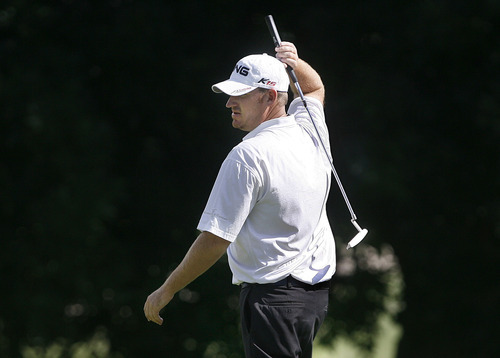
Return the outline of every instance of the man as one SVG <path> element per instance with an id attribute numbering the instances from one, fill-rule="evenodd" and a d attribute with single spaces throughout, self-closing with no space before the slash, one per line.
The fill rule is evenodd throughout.
<path id="1" fill-rule="evenodd" d="M 311 66 L 298 57 L 296 48 L 292 43 L 284 42 L 276 50 L 276 58 L 264 54 L 247 56 L 238 62 L 229 79 L 212 86 L 213 91 L 230 95 L 225 107 L 232 109 L 232 126 L 250 133 L 229 154 L 222 165 L 198 226 L 201 232 L 180 264 L 161 286 L 147 298 L 144 309 L 147 319 L 161 325 L 163 321 L 159 314 L 160 310 L 170 302 L 174 295 L 213 265 L 226 251 L 233 276 L 233 283 L 241 286 L 240 304 L 241 326 L 246 358 L 273 357 L 311 357 L 313 340 L 326 315 L 328 304 L 329 282 L 335 270 L 335 246 L 333 236 L 326 214 L 326 203 L 330 186 L 330 167 L 302 102 L 296 93 L 287 114 L 285 110 L 289 81 L 285 66 L 291 66 L 295 71 L 313 117 L 329 150 L 328 134 L 323 111 L 324 87 L 319 75 Z"/>

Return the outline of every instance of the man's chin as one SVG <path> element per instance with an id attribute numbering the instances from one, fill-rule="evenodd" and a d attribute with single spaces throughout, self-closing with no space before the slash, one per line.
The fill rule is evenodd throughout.
<path id="1" fill-rule="evenodd" d="M 232 127 L 238 129 L 240 129 L 240 123 L 237 121 L 233 119 L 232 123 Z"/>
<path id="2" fill-rule="evenodd" d="M 241 124 L 233 120 L 232 125 L 233 128 L 238 129 L 245 132 L 249 132 L 249 130 L 244 128 L 240 125 Z"/>

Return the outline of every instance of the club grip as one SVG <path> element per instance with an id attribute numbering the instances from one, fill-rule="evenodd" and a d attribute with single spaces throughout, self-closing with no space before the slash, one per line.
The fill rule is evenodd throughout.
<path id="1" fill-rule="evenodd" d="M 277 47 L 281 45 L 281 40 L 276 26 L 272 15 L 266 15 L 265 20 L 272 38 L 275 46 Z M 291 78 L 293 83 L 297 84 L 298 82 L 296 75 L 293 69 L 289 66 L 287 66 L 286 69 L 289 74 Z"/>
<path id="2" fill-rule="evenodd" d="M 273 18 L 272 15 L 267 15 L 265 18 L 265 20 L 272 38 L 274 43 L 276 47 L 280 46 L 281 42 L 281 40 L 276 26 Z"/>

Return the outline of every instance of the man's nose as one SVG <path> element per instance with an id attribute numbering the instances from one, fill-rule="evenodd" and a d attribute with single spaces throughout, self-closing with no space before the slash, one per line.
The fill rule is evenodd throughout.
<path id="1" fill-rule="evenodd" d="M 226 106 L 227 108 L 231 108 L 233 105 L 233 96 L 230 96 L 227 102 L 226 101 Z"/>

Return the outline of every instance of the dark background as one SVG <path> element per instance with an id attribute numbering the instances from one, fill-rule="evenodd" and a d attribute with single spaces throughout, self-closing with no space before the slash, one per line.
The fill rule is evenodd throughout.
<path id="1" fill-rule="evenodd" d="M 231 128 L 225 97 L 211 92 L 210 85 L 228 77 L 237 60 L 250 53 L 274 52 L 263 16 L 273 14 L 283 40 L 295 42 L 301 56 L 321 74 L 327 90 L 325 109 L 337 168 L 361 223 L 370 233 L 354 254 L 345 253 L 345 245 L 355 232 L 337 187 L 333 185 L 328 210 L 338 243 L 338 258 L 349 258 L 358 265 L 354 273 L 337 276 L 331 301 L 328 339 L 345 333 L 369 350 L 378 313 L 387 311 L 404 327 L 398 357 L 497 357 L 498 353 L 500 207 L 499 203 L 500 61 L 499 1 L 300 1 L 274 2 L 113 0 L 93 1 L 7 1 L 0 3 L 0 357 L 19 357 L 23 346 L 46 347 L 56 341 L 70 357 L 72 344 L 99 336 L 110 342 L 110 357 L 200 357 L 208 350 L 220 352 L 218 357 L 241 357 L 237 306 L 238 288 L 230 284 L 231 275 L 224 259 L 177 296 L 164 312 L 165 324 L 161 328 L 146 323 L 141 310 L 145 299 L 179 262 L 197 234 L 195 229 L 222 159 L 244 134 Z M 400 309 L 388 310 L 383 301 L 388 295 L 387 275 L 397 269 L 404 275 L 404 293 Z M 397 262 L 390 267 L 375 269 L 361 265 L 363 248 L 394 252 Z"/>

